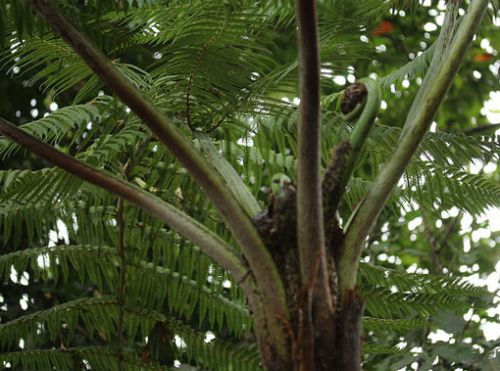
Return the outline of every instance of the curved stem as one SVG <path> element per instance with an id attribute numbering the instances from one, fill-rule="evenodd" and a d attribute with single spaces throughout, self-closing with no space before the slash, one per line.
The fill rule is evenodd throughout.
<path id="1" fill-rule="evenodd" d="M 469 9 L 462 22 L 448 52 L 441 60 L 440 65 L 434 76 L 434 83 L 428 86 L 427 92 L 422 97 L 420 110 L 416 112 L 415 117 L 408 125 L 406 131 L 394 153 L 377 177 L 365 198 L 362 202 L 346 233 L 344 250 L 339 263 L 339 277 L 341 292 L 355 287 L 357 268 L 364 243 L 386 202 L 416 150 L 446 94 L 465 54 L 485 14 L 488 4 L 488 0 L 476 0 L 470 3 Z"/>
<path id="2" fill-rule="evenodd" d="M 216 173 L 196 151 L 191 144 L 179 132 L 172 123 L 141 94 L 121 73 L 117 71 L 107 57 L 77 30 L 51 5 L 49 0 L 31 0 L 31 2 L 48 24 L 61 35 L 61 36 L 121 100 L 127 104 L 134 113 L 138 115 L 163 144 L 169 149 L 202 188 L 228 226 L 246 257 L 257 281 L 259 290 L 263 297 L 268 322 L 267 327 L 270 338 L 275 345 L 280 357 L 287 358 L 286 334 L 283 328 L 281 319 L 288 319 L 289 315 L 286 305 L 284 288 L 275 264 L 260 237 L 252 221 Z"/>
<path id="3" fill-rule="evenodd" d="M 204 133 L 196 133 L 195 137 L 199 142 L 202 152 L 206 157 L 209 163 L 213 166 L 228 185 L 230 190 L 239 201 L 242 206 L 249 216 L 253 217 L 263 210 L 262 209 L 258 202 L 236 171 L 218 150 L 208 135 Z"/>
<path id="4" fill-rule="evenodd" d="M 367 87 L 367 95 L 366 102 L 359 118 L 356 123 L 353 131 L 350 136 L 349 141 L 351 147 L 351 151 L 345 165 L 345 169 L 342 175 L 339 186 L 336 190 L 340 199 L 354 170 L 354 167 L 361 152 L 361 149 L 368 135 L 379 109 L 381 100 L 381 92 L 380 85 L 375 80 L 368 78 L 359 80 Z"/>
<path id="5" fill-rule="evenodd" d="M 215 260 L 224 268 L 228 270 L 239 280 L 246 276 L 247 270 L 241 259 L 231 247 L 221 238 L 201 224 L 170 204 L 134 185 L 124 181 L 99 169 L 93 167 L 71 157 L 53 148 L 32 136 L 4 119 L 0 117 L 0 133 L 11 139 L 41 157 L 74 175 L 101 188 L 105 189 L 138 206 L 164 222 L 177 232 L 197 245 L 202 251 Z"/>

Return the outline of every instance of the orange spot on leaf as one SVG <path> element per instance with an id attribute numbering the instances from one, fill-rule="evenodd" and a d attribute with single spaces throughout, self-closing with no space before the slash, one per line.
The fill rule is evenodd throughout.
<path id="1" fill-rule="evenodd" d="M 385 20 L 380 23 L 380 24 L 372 33 L 373 35 L 378 36 L 386 34 L 393 33 L 395 29 L 395 24 L 387 20 Z"/>
<path id="2" fill-rule="evenodd" d="M 494 56 L 488 53 L 479 53 L 481 54 L 476 54 L 473 58 L 474 62 L 478 62 L 479 63 L 484 62 L 488 62 L 492 60 Z"/>

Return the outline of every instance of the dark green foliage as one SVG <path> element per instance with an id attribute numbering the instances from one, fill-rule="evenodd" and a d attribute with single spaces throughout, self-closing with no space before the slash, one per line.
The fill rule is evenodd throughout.
<path id="1" fill-rule="evenodd" d="M 118 370 L 119 358 L 123 356 L 123 370 L 169 370 L 175 360 L 209 370 L 255 370 L 260 362 L 252 333 L 253 323 L 237 281 L 196 247 L 145 213 L 125 203 L 126 297 L 123 305 L 119 305 L 119 232 L 115 197 L 19 150 L 18 146 L 2 137 L 0 141 L 0 277 L 2 281 L 0 321 L 0 366 L 18 370 L 80 369 L 87 364 L 95 370 Z M 427 134 L 372 234 L 358 281 L 366 301 L 364 358 L 366 370 L 402 368 L 414 361 L 428 368 L 438 355 L 439 366 L 471 369 L 484 363 L 475 347 L 458 345 L 460 339 L 471 337 L 491 359 L 498 344 L 484 340 L 478 322 L 463 326 L 463 315 L 470 308 L 484 319 L 494 322 L 487 314 L 492 294 L 465 281 L 460 267 L 480 263 L 483 277 L 493 271 L 498 255 L 489 245 L 499 241 L 498 231 L 486 239 L 476 240 L 469 254 L 464 253 L 464 240 L 472 241 L 472 231 L 486 227 L 481 218 L 488 208 L 500 206 L 499 172 L 470 171 L 471 163 L 496 163 L 500 158 L 500 143 L 497 135 L 469 135 L 463 130 L 484 124 L 480 111 L 489 91 L 496 89 L 489 66 L 467 61 L 436 121 L 438 130 Z M 273 175 L 283 173 L 296 180 L 297 69 L 294 1 L 282 0 L 262 1 L 58 0 L 59 8 L 113 60 L 115 66 L 199 146 L 189 130 L 208 132 L 217 148 L 264 207 Z M 111 93 L 65 43 L 50 32 L 25 1 L 0 1 L 1 81 L 2 114 L 38 138 L 83 161 L 126 179 L 179 207 L 232 244 L 236 244 L 203 193 L 176 160 Z M 331 78 L 338 75 L 360 78 L 375 71 L 381 82 L 389 109 L 382 110 L 361 154 L 339 212 L 346 222 L 397 144 L 406 110 L 430 61 L 435 34 L 426 39 L 423 54 L 411 60 L 397 49 L 399 39 L 415 56 L 420 49 L 421 35 L 407 31 L 433 20 L 419 1 L 320 1 L 320 26 L 322 62 L 322 166 L 328 167 L 332 148 L 352 132 L 352 123 L 343 122 L 335 106 L 344 86 Z M 458 343 L 432 344 L 426 336 L 439 328 L 453 334 Z M 371 35 L 383 18 L 395 25 L 394 38 Z M 471 52 L 479 52 L 481 36 L 493 42 L 493 25 L 488 23 Z M 118 347 L 119 312 L 124 313 L 124 347 Z M 471 231 L 461 231 L 457 224 L 470 213 Z M 422 215 L 424 221 L 411 231 L 407 224 Z M 408 12 L 405 17 L 389 13 L 392 6 Z M 475 82 L 471 71 L 482 72 L 483 78 Z M 410 351 L 413 346 L 426 348 L 420 355 Z M 216 340 L 205 342 L 207 330 L 213 333 Z M 405 78 L 412 82 L 408 90 L 400 87 Z M 133 163 L 128 174 L 122 172 L 128 160 Z M 56 101 L 60 108 L 51 113 L 50 103 Z M 455 207 L 458 215 L 442 216 Z M 387 44 L 383 54 L 373 47 Z M 423 271 L 408 273 L 413 264 Z M 27 96 L 7 93 L 27 90 Z M 407 349 L 398 345 L 404 339 Z"/>

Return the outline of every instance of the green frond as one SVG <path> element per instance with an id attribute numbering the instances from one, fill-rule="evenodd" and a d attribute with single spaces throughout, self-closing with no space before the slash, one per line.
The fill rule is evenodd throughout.
<path id="1" fill-rule="evenodd" d="M 234 302 L 227 298 L 221 293 L 214 292 L 211 288 L 204 285 L 204 281 L 198 282 L 169 269 L 142 261 L 132 261 L 127 266 L 127 288 L 130 307 L 143 307 L 153 310 L 163 310 L 165 303 L 171 312 L 179 315 L 188 320 L 197 319 L 200 324 L 207 320 L 210 325 L 220 329 L 224 325 L 232 333 L 238 335 L 246 333 L 252 329 L 252 323 L 248 312 L 240 303 Z M 0 256 L 0 276 L 5 280 L 9 280 L 12 266 L 19 273 L 29 270 L 33 274 L 33 279 L 47 281 L 66 281 L 71 268 L 75 270 L 81 283 L 90 280 L 102 291 L 116 292 L 118 280 L 118 258 L 116 249 L 104 246 L 95 247 L 89 246 L 58 246 L 56 247 L 32 248 L 11 253 Z M 213 279 L 221 279 L 215 273 Z M 192 317 L 197 309 L 197 317 Z"/>
<path id="2" fill-rule="evenodd" d="M 238 303 L 234 303 L 221 294 L 216 294 L 209 288 L 199 283 L 166 268 L 156 267 L 149 263 L 142 263 L 138 266 L 128 266 L 128 279 L 130 284 L 129 288 L 130 296 L 141 302 L 145 301 L 152 307 L 160 308 L 165 302 L 174 313 L 179 313 L 188 320 L 193 319 L 195 308 L 199 314 L 197 320 L 201 323 L 207 319 L 209 324 L 219 330 L 224 326 L 232 333 L 239 334 L 246 333 L 252 329 L 252 323 L 248 311 Z"/>
<path id="3" fill-rule="evenodd" d="M 25 370 L 61 370 L 59 371 L 78 369 L 82 367 L 90 367 L 93 369 L 102 370 L 119 371 L 118 362 L 118 351 L 116 348 L 92 347 L 79 347 L 64 349 L 51 349 L 22 351 L 0 354 L 0 364 L 15 367 L 19 366 Z M 153 363 L 145 362 L 134 354 L 128 352 L 124 352 L 123 356 L 123 369 L 129 371 L 136 371 L 139 366 L 141 370 L 162 371 L 167 371 L 169 368 Z"/>
<path id="4" fill-rule="evenodd" d="M 102 115 L 102 110 L 110 101 L 109 97 L 101 96 L 86 104 L 76 105 L 64 107 L 40 119 L 21 125 L 21 128 L 37 138 L 56 146 L 70 131 L 79 128 L 83 125 L 85 127 L 88 123 L 97 119 Z M 14 150 L 20 148 L 17 144 L 3 137 L 0 140 L 0 156 L 5 157 L 9 156 Z"/>
<path id="5" fill-rule="evenodd" d="M 156 51 L 154 58 L 158 60 L 151 66 L 151 73 L 155 81 L 154 96 L 164 96 L 157 104 L 169 108 L 169 113 L 194 128 L 210 130 L 222 124 L 238 124 L 242 113 L 267 114 L 278 112 L 289 105 L 278 97 L 289 96 L 292 100 L 297 94 L 297 64 L 295 59 L 277 63 L 271 59 L 274 50 L 282 40 L 277 39 L 276 28 L 276 16 L 284 17 L 283 7 L 272 3 L 210 2 L 192 1 L 135 9 L 125 13 L 109 13 L 109 18 L 136 33 L 133 41 L 154 47 Z M 335 62 L 324 64 L 327 70 L 338 70 L 364 55 L 369 46 L 359 40 L 360 33 L 370 29 L 377 21 L 388 5 L 374 0 L 364 0 L 354 11 L 360 18 L 361 30 L 359 25 L 351 26 L 352 9 L 340 6 L 338 11 L 321 12 L 320 32 L 323 52 L 326 58 Z M 294 29 L 291 25 L 294 15 L 292 11 L 287 15 L 291 19 L 285 23 L 293 36 Z M 367 14 L 361 10 L 368 8 L 374 10 Z M 332 82 L 326 76 L 323 83 Z"/>
<path id="6" fill-rule="evenodd" d="M 13 352 L 0 354 L 0 361 L 3 366 L 14 367 L 21 367 L 26 370 L 47 370 L 52 369 L 61 370 L 68 370 L 74 368 L 74 362 L 70 352 L 50 350 L 33 350 L 31 351 L 27 351 Z"/>
<path id="7" fill-rule="evenodd" d="M 107 338 L 113 337 L 116 331 L 119 309 L 116 299 L 109 297 L 101 298 L 86 298 L 76 300 L 55 306 L 50 309 L 34 313 L 20 317 L 10 322 L 0 325 L 0 344 L 4 347 L 19 342 L 19 339 L 29 339 L 32 344 L 34 340 L 47 334 L 51 340 L 55 340 L 60 334 L 62 324 L 70 329 L 74 328 L 78 321 L 83 321 L 87 333 L 91 336 L 98 334 Z M 125 314 L 126 332 L 131 344 L 138 334 L 141 340 L 149 336 L 155 324 L 161 323 L 171 336 L 175 334 L 182 340 L 182 346 L 176 346 L 177 356 L 202 366 L 218 369 L 253 370 L 257 368 L 260 360 L 255 348 L 242 345 L 238 346 L 218 339 L 210 342 L 205 341 L 205 334 L 195 331 L 175 318 L 162 316 L 159 312 L 125 308 Z M 33 334 L 38 334 L 34 338 Z"/>
<path id="8" fill-rule="evenodd" d="M 385 355 L 406 354 L 411 354 L 408 350 L 397 348 L 399 347 L 384 346 L 373 344 L 364 344 L 363 347 L 363 353 L 373 355 Z"/>
<path id="9" fill-rule="evenodd" d="M 177 321 L 172 321 L 167 324 L 175 328 L 185 345 L 179 351 L 180 355 L 184 358 L 199 365 L 200 366 L 215 370 L 255 370 L 260 369 L 260 357 L 255 346 L 250 346 L 242 344 L 240 345 L 216 339 L 207 344 L 204 334 L 197 333 L 190 328 Z"/>
<path id="10" fill-rule="evenodd" d="M 362 284 L 367 284 L 374 287 L 376 286 L 395 287 L 398 292 L 416 292 L 416 290 L 422 290 L 430 293 L 434 293 L 444 290 L 451 291 L 462 298 L 466 298 L 470 296 L 480 296 L 489 295 L 485 289 L 466 282 L 460 277 L 435 276 L 426 274 L 417 274 L 402 272 L 365 263 L 361 263 L 361 270 Z"/>
<path id="11" fill-rule="evenodd" d="M 34 33 L 34 30 L 46 30 L 47 28 L 42 21 L 37 18 L 31 8 L 30 4 L 26 1 L 8 0 L 0 2 L 0 46 L 2 49 L 9 44 L 10 39 L 14 33 L 20 37 L 18 38 L 23 38 Z"/>
<path id="12" fill-rule="evenodd" d="M 30 86 L 38 84 L 43 91 L 49 93 L 51 99 L 70 89 L 81 90 L 74 100 L 79 101 L 90 98 L 97 93 L 98 89 L 102 87 L 101 81 L 93 78 L 94 73 L 63 40 L 52 36 L 45 37 L 34 37 L 27 40 L 10 40 L 12 47 L 4 53 L 0 61 L 3 69 L 8 68 L 7 73 L 12 75 L 17 74 L 28 79 L 26 83 Z M 147 73 L 136 66 L 113 61 L 115 66 L 131 83 L 140 88 L 149 86 L 149 77 Z"/>
<path id="13" fill-rule="evenodd" d="M 29 339 L 30 343 L 42 343 L 45 336 L 54 341 L 60 334 L 62 324 L 73 329 L 79 320 L 83 321 L 87 332 L 91 337 L 98 333 L 102 334 L 109 338 L 116 330 L 116 326 L 118 315 L 118 305 L 116 299 L 112 297 L 103 297 L 101 298 L 82 298 L 54 306 L 48 310 L 40 311 L 19 317 L 9 322 L 0 324 L 0 343 L 3 348 L 9 347 L 14 344 L 18 343 L 20 339 Z M 148 322 L 139 323 L 139 321 L 127 319 L 127 333 L 133 335 L 137 332 L 138 326 L 142 330 L 141 336 L 147 336 L 156 318 L 149 318 Z M 127 312 L 128 315 L 134 314 Z M 132 335 L 132 339 L 136 338 Z"/>
<path id="14" fill-rule="evenodd" d="M 417 152 L 416 158 L 421 157 L 442 166 L 448 166 L 453 165 L 459 167 L 463 167 L 469 164 L 474 160 L 492 161 L 500 159 L 500 136 L 469 136 L 462 134 L 439 132 L 427 132 Z M 401 132 L 400 128 L 377 125 L 370 131 L 370 137 L 367 142 L 366 151 L 370 153 L 375 152 L 385 158 L 389 157 L 392 153 L 393 148 L 397 145 Z"/>
<path id="15" fill-rule="evenodd" d="M 500 204 L 500 185 L 496 182 L 488 178 L 481 174 L 472 174 L 450 166 L 446 167 L 436 166 L 436 163 L 430 162 L 416 163 L 412 165 L 407 171 L 405 178 L 404 177 L 406 186 L 402 193 L 406 194 L 407 198 L 414 197 L 423 208 L 428 211 L 435 210 L 437 206 L 440 210 L 446 210 L 452 207 L 467 211 L 473 215 L 479 215 L 485 212 L 485 210 L 491 207 L 498 207 Z"/>
<path id="16" fill-rule="evenodd" d="M 85 150 L 78 153 L 77 157 L 87 162 L 100 165 L 98 166 L 108 166 L 112 168 L 116 168 L 118 173 L 119 170 L 117 166 L 118 158 L 124 154 L 129 148 L 133 148 L 134 145 L 139 142 L 147 136 L 146 132 L 141 127 L 139 124 L 128 123 L 122 126 L 116 125 L 118 129 L 115 129 L 113 133 L 101 134 L 93 143 L 89 144 Z M 93 140 L 93 136 L 90 135 L 94 133 L 90 133 L 89 136 Z M 100 134 L 97 132 L 96 136 Z"/>
<path id="17" fill-rule="evenodd" d="M 8 66 L 8 74 L 18 74 L 26 78 L 31 77 L 26 82 L 30 85 L 41 82 L 40 87 L 46 91 L 52 89 L 51 93 L 55 96 L 68 89 L 87 79 L 93 74 L 89 67 L 82 61 L 78 57 L 67 44 L 61 40 L 52 37 L 42 38 L 35 37 L 27 41 L 17 40 L 11 40 L 12 49 L 5 53 L 1 61 L 4 69 Z"/>
<path id="18" fill-rule="evenodd" d="M 466 308 L 470 305 L 470 298 L 486 299 L 491 296 L 484 288 L 478 287 L 466 282 L 460 277 L 450 277 L 419 274 L 413 274 L 386 269 L 363 263 L 360 270 L 360 288 L 367 301 L 366 307 L 369 315 L 377 317 L 390 319 L 395 318 L 404 318 L 425 317 L 443 310 L 454 311 Z"/>
<path id="19" fill-rule="evenodd" d="M 388 319 L 368 317 L 363 317 L 363 328 L 368 331 L 378 332 L 389 332 L 404 333 L 411 330 L 422 328 L 429 323 L 427 319 Z"/>
<path id="20" fill-rule="evenodd" d="M 380 84 L 383 89 L 388 89 L 391 85 L 400 81 L 406 78 L 411 80 L 418 76 L 423 76 L 427 70 L 432 59 L 436 43 L 434 44 L 427 49 L 415 58 L 401 67 L 385 76 L 380 79 Z"/>
<path id="21" fill-rule="evenodd" d="M 9 42 L 9 38 L 15 35 L 22 39 L 28 39 L 34 36 L 41 36 L 49 32 L 49 29 L 43 21 L 37 16 L 29 2 L 14 0 L 3 0 L 0 4 L 0 48 Z M 75 22 L 83 23 L 82 26 L 88 34 L 93 34 L 96 25 L 95 18 L 101 18 L 106 14 L 112 11 L 126 11 L 132 8 L 150 6 L 159 3 L 159 0 L 91 0 L 79 3 L 69 0 L 54 0 L 53 3 Z"/>
<path id="22" fill-rule="evenodd" d="M 376 26 L 385 12 L 389 9 L 390 5 L 386 2 L 375 0 L 362 0 L 357 2 L 334 1 L 334 5 L 329 4 L 319 5 L 318 16 L 319 14 L 319 29 L 322 60 L 335 64 L 338 68 L 340 60 L 340 65 L 354 62 L 364 58 L 370 58 L 371 51 L 369 45 L 360 41 L 360 35 L 367 34 Z M 356 22 L 351 21 L 356 18 Z"/>
<path id="23" fill-rule="evenodd" d="M 46 227 L 56 222 L 57 213 L 46 213 L 46 207 L 52 207 L 60 200 L 72 196 L 82 182 L 59 169 L 54 168 L 35 171 L 27 170 L 18 170 L 0 171 L 0 213 L 0 229 L 3 233 L 4 242 L 10 241 L 13 247 L 18 247 L 22 235 L 26 236 L 29 242 L 46 235 L 47 231 Z"/>
<path id="24" fill-rule="evenodd" d="M 362 200 L 368 191 L 372 183 L 369 181 L 356 177 L 352 177 L 348 185 L 348 189 L 349 191 L 345 193 L 344 198 L 346 203 L 352 211 L 353 210 Z M 405 199 L 401 199 L 402 193 L 400 189 L 396 188 L 390 196 L 384 209 L 384 212 L 388 212 L 394 215 L 399 215 L 402 209 L 406 209 L 411 199 L 412 195 Z"/>
<path id="25" fill-rule="evenodd" d="M 499 136 L 491 136 L 475 137 L 458 134 L 437 132 L 426 134 L 414 159 L 410 164 L 403 177 L 404 185 L 396 189 L 396 197 L 392 196 L 388 204 L 389 209 L 399 215 L 398 206 L 405 208 L 414 201 L 429 211 L 435 210 L 438 204 L 440 209 L 446 210 L 454 206 L 460 209 L 465 210 L 475 215 L 483 213 L 486 208 L 498 206 L 499 194 L 500 189 L 496 183 L 482 174 L 472 174 L 467 172 L 467 168 L 476 161 L 484 162 L 495 161 L 499 159 L 500 147 Z M 392 150 L 397 144 L 401 129 L 383 126 L 376 126 L 372 130 L 365 149 L 366 155 L 377 169 L 392 154 Z M 367 182 L 364 189 L 359 186 L 367 181 L 355 181 L 351 183 L 353 192 L 349 201 L 350 205 L 359 201 L 369 185 Z"/>

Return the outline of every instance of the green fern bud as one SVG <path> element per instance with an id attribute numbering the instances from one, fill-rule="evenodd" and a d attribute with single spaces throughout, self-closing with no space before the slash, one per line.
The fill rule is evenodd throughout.
<path id="1" fill-rule="evenodd" d="M 291 180 L 286 174 L 282 173 L 278 173 L 274 175 L 273 176 L 271 182 L 271 189 L 273 194 L 277 195 L 286 183 L 291 183 Z"/>

